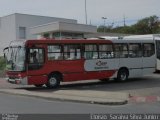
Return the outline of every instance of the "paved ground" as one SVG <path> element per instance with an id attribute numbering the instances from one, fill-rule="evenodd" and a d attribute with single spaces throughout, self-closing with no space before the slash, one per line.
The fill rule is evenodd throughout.
<path id="1" fill-rule="evenodd" d="M 30 116 L 23 120 L 30 119 L 35 119 L 35 117 L 39 117 L 35 120 L 45 119 L 50 116 L 50 119 L 62 117 L 64 119 L 69 118 L 68 120 L 72 120 L 70 118 L 77 119 L 81 120 L 83 114 L 84 118 L 91 119 L 89 115 L 96 114 L 126 114 L 141 114 L 141 113 L 145 114 L 149 113 L 150 114 L 160 113 L 160 74 L 155 74 L 151 76 L 147 76 L 143 78 L 131 79 L 126 82 L 122 83 L 117 83 L 113 81 L 103 82 L 98 81 L 100 80 L 89 81 L 85 81 L 69 83 L 62 83 L 59 89 L 47 89 L 46 87 L 38 88 L 31 86 L 14 85 L 6 82 L 2 77 L 0 80 L 0 113 L 6 115 L 6 113 L 12 114 L 14 115 L 19 114 L 23 116 L 23 114 Z M 70 99 L 77 98 L 78 100 L 84 98 L 88 100 L 88 96 L 92 101 L 100 97 L 104 100 L 111 100 L 109 102 L 124 98 L 127 99 L 128 97 L 128 104 L 118 105 L 108 105 L 85 103 L 65 100 L 64 97 L 66 97 Z M 63 100 L 55 99 L 51 99 L 51 97 L 58 97 L 62 97 Z M 6 92 L 7 90 L 10 94 L 6 94 L 1 92 Z M 70 116 L 65 116 L 70 113 Z M 17 93 L 22 95 L 15 95 Z M 77 114 L 82 115 L 78 117 Z M 27 97 L 29 96 L 35 96 L 33 97 Z M 51 114 L 48 116 L 46 115 Z"/>
<path id="2" fill-rule="evenodd" d="M 130 101 L 128 101 L 132 103 L 143 102 L 154 102 L 159 101 L 160 93 L 160 74 L 153 74 L 155 75 L 148 76 L 141 78 L 131 79 L 124 83 L 116 83 L 112 81 L 105 82 L 101 82 L 97 80 L 91 81 L 79 82 L 67 83 L 63 83 L 59 89 L 57 90 L 78 90 L 82 91 L 83 89 L 84 93 L 86 90 L 108 92 L 117 92 L 126 93 L 130 95 Z M 18 90 L 16 89 L 31 91 L 29 92 L 46 93 L 52 93 L 56 90 L 54 89 L 48 89 L 44 87 L 42 88 L 36 88 L 33 86 L 25 86 L 15 85 L 8 83 L 3 79 L 0 79 L 0 88 L 3 89 L 13 89 L 11 88 Z"/>
<path id="3" fill-rule="evenodd" d="M 129 96 L 127 93 L 117 92 L 106 92 L 102 91 L 84 90 L 56 90 L 48 93 L 46 92 L 38 92 L 30 91 L 19 89 L 0 89 L 0 93 L 5 93 L 15 95 L 21 95 L 25 96 L 36 97 L 51 100 L 69 101 L 75 102 L 79 102 L 95 104 L 112 105 L 118 105 L 127 104 Z"/>
<path id="4" fill-rule="evenodd" d="M 0 93 L 0 113 L 7 113 L 32 114 L 91 114 L 96 113 L 94 114 L 103 113 L 105 114 L 110 113 L 140 113 L 160 113 L 160 102 L 149 103 L 145 104 L 144 103 L 138 104 L 130 104 L 114 106 L 103 105 L 95 104 L 79 103 L 63 101 L 54 101 L 43 99 L 33 97 L 21 96 L 17 96 L 13 95 L 5 94 Z"/>

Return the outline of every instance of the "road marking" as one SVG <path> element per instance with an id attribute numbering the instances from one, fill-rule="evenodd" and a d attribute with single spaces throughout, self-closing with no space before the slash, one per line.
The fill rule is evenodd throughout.
<path id="1" fill-rule="evenodd" d="M 141 103 L 145 103 L 158 102 L 160 101 L 160 96 L 132 96 L 134 97 L 130 97 L 129 101 L 132 102 Z"/>

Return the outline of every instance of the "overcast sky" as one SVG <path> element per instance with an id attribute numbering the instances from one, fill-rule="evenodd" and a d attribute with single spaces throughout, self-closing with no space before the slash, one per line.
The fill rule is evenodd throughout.
<path id="1" fill-rule="evenodd" d="M 103 24 L 103 20 L 100 18 L 105 17 L 107 18 L 106 23 L 107 24 L 111 24 L 113 21 L 116 26 L 122 22 L 124 15 L 126 18 L 127 23 L 133 23 L 137 20 L 146 17 L 153 15 L 158 15 L 156 16 L 160 17 L 160 0 L 86 0 L 87 2 L 87 9 L 88 23 L 91 23 L 90 22 L 94 25 L 99 25 Z M 77 19 L 79 23 L 85 23 L 85 0 L 0 0 L 0 17 L 14 13 L 21 13 L 46 16 L 58 17 L 74 19 Z"/>

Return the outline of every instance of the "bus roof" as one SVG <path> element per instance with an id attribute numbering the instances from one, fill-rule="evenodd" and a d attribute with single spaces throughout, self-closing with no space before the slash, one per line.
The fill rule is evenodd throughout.
<path id="1" fill-rule="evenodd" d="M 123 37 L 124 40 L 151 40 L 160 39 L 160 34 L 149 34 L 147 35 L 132 35 Z"/>
<path id="2" fill-rule="evenodd" d="M 37 43 L 35 44 L 39 43 L 37 44 L 44 44 L 42 43 L 49 44 L 64 44 L 62 43 L 66 44 L 64 43 L 69 44 L 81 44 L 85 43 L 88 44 L 86 43 L 90 44 L 94 43 L 92 44 L 97 43 L 112 43 L 112 41 L 110 40 L 94 39 L 89 40 L 87 39 L 66 39 L 58 40 L 52 39 L 48 39 L 46 40 L 28 40 L 27 39 L 26 44 L 30 44 L 33 43 L 31 44 Z"/>
<path id="3" fill-rule="evenodd" d="M 156 35 L 151 34 L 153 35 L 134 35 L 122 37 L 113 37 L 107 36 L 99 37 L 99 39 L 95 38 L 94 40 L 94 38 L 88 39 L 64 39 L 60 40 L 52 39 L 41 39 L 25 40 L 16 40 L 11 42 L 10 45 L 11 46 L 25 46 L 27 44 L 66 44 L 64 43 L 69 44 L 84 44 L 82 43 L 89 44 L 101 43 L 100 44 L 106 43 L 110 44 L 108 43 L 146 43 L 150 42 L 148 43 L 153 43 L 155 39 L 158 40 L 160 40 L 160 34 L 154 34 Z"/>

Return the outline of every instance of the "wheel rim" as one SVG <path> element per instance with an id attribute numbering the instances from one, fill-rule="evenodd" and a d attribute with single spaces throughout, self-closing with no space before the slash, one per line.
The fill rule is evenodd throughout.
<path id="1" fill-rule="evenodd" d="M 55 86 L 57 83 L 57 79 L 53 77 L 52 76 L 49 80 L 49 82 L 51 86 Z"/>
<path id="2" fill-rule="evenodd" d="M 127 77 L 126 73 L 121 73 L 120 77 L 122 81 L 125 81 Z"/>

